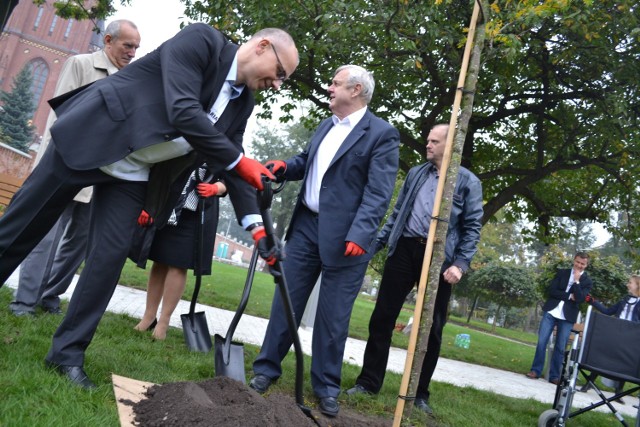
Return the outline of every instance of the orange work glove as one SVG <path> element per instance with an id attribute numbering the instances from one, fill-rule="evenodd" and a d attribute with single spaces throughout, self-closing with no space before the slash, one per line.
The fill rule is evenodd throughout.
<path id="1" fill-rule="evenodd" d="M 265 167 L 272 171 L 276 178 L 276 182 L 279 183 L 283 181 L 287 166 L 285 162 L 281 160 L 270 160 L 265 163 Z"/>
<path id="2" fill-rule="evenodd" d="M 243 156 L 238 163 L 235 168 L 234 168 L 241 178 L 257 189 L 262 191 L 264 188 L 262 182 L 262 174 L 275 182 L 275 176 L 264 166 L 257 161 L 253 159 Z"/>
<path id="3" fill-rule="evenodd" d="M 201 183 L 197 185 L 197 191 L 200 196 L 206 198 L 213 196 L 217 196 L 219 191 L 219 185 L 216 183 L 208 184 L 210 183 Z"/>
<path id="4" fill-rule="evenodd" d="M 147 227 L 153 224 L 154 220 L 153 219 L 148 213 L 147 211 L 143 209 L 140 214 L 138 218 L 137 222 L 140 227 Z"/>
<path id="5" fill-rule="evenodd" d="M 347 240 L 346 245 L 346 249 L 344 255 L 345 256 L 360 256 L 364 254 L 365 250 L 355 243 Z"/>
<path id="6" fill-rule="evenodd" d="M 281 255 L 277 247 L 268 248 L 267 236 L 264 227 L 261 227 L 251 234 L 254 240 L 254 243 L 258 249 L 258 252 L 261 258 L 265 260 L 269 266 L 274 266 L 277 260 L 281 259 Z"/>

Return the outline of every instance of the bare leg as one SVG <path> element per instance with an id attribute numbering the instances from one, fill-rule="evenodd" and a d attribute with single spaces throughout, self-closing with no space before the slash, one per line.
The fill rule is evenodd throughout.
<path id="1" fill-rule="evenodd" d="M 145 332 L 156 319 L 157 314 L 163 294 L 166 280 L 169 269 L 169 266 L 158 262 L 154 262 L 151 269 L 148 283 L 146 303 L 145 312 L 142 319 L 134 328 L 136 330 Z"/>
<path id="2" fill-rule="evenodd" d="M 166 276 L 164 288 L 164 293 L 162 299 L 162 309 L 156 326 L 153 332 L 153 338 L 163 341 L 166 337 L 166 333 L 169 326 L 170 319 L 184 292 L 186 284 L 187 270 L 185 269 L 169 266 Z"/>

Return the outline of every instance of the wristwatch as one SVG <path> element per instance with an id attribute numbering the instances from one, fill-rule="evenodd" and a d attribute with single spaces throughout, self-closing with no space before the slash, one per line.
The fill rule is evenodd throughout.
<path id="1" fill-rule="evenodd" d="M 263 226 L 263 223 L 261 222 L 256 222 L 251 224 L 245 229 L 250 232 L 252 230 L 257 227 L 262 226 Z"/>

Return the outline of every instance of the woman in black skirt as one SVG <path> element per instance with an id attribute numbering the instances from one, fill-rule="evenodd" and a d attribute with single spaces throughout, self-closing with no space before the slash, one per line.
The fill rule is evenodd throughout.
<path id="1" fill-rule="evenodd" d="M 186 288 L 187 270 L 195 268 L 197 251 L 194 244 L 200 239 L 197 234 L 200 220 L 197 210 L 198 196 L 205 198 L 202 250 L 201 275 L 210 275 L 218 219 L 219 207 L 218 197 L 226 194 L 226 185 L 221 181 L 209 183 L 200 181 L 209 181 L 213 179 L 208 173 L 206 167 L 197 168 L 201 179 L 196 181 L 195 170 L 190 176 L 183 188 L 177 203 L 172 210 L 166 223 L 154 230 L 152 242 L 147 257 L 154 261 L 149 275 L 145 313 L 134 329 L 141 331 L 153 330 L 152 337 L 158 340 L 165 340 L 171 317 Z M 141 227 L 148 227 L 154 221 L 144 210 L 137 221 Z M 162 301 L 162 309 L 158 317 L 157 313 Z"/>

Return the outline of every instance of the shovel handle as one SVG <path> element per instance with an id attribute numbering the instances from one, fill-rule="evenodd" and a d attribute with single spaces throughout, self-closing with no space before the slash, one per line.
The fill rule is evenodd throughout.
<path id="1" fill-rule="evenodd" d="M 195 308 L 201 285 L 202 267 L 203 241 L 204 220 L 205 214 L 205 201 L 203 197 L 198 196 L 198 211 L 199 221 L 197 225 L 195 250 L 194 271 L 196 278 L 194 290 L 191 301 L 189 315 L 193 319 Z M 198 173 L 197 175 L 197 181 L 199 181 Z"/>
<path id="2" fill-rule="evenodd" d="M 257 245 L 253 250 L 242 296 L 238 307 L 230 324 L 225 337 L 223 359 L 224 363 L 228 365 L 230 356 L 232 338 L 236 328 L 248 302 L 250 294 L 257 263 L 258 255 Z"/>
<path id="3" fill-rule="evenodd" d="M 304 363 L 303 354 L 297 330 L 298 328 L 293 310 L 288 288 L 285 277 L 283 265 L 281 260 L 277 259 L 275 265 L 269 269 L 279 289 L 280 295 L 283 301 L 289 331 L 293 342 L 296 359 L 296 373 L 295 384 L 296 402 L 300 408 L 305 408 L 303 395 Z M 259 204 L 264 226 L 270 248 L 277 244 L 277 237 L 274 231 L 273 222 L 270 210 L 271 202 L 274 192 L 271 181 L 263 177 L 263 182 L 264 190 L 258 193 Z M 278 192 L 282 190 L 283 184 L 278 188 Z"/>

